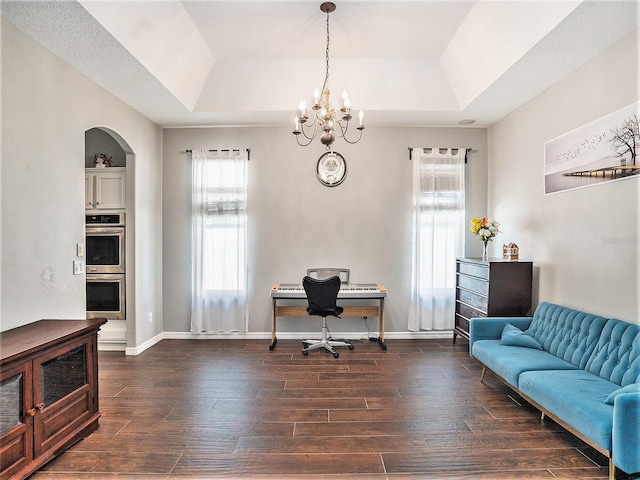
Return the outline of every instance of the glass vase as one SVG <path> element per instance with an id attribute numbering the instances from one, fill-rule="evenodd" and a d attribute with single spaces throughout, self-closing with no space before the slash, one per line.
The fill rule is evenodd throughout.
<path id="1" fill-rule="evenodd" d="M 488 256 L 487 245 L 488 247 L 488 240 L 485 240 L 481 243 L 483 244 L 482 259 L 483 261 L 487 261 L 489 257 Z"/>

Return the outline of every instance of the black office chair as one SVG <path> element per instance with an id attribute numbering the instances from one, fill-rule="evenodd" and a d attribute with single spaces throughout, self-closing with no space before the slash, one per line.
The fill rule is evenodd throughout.
<path id="1" fill-rule="evenodd" d="M 308 304 L 307 311 L 309 315 L 316 315 L 321 316 L 323 320 L 322 329 L 322 340 L 304 340 L 302 354 L 308 355 L 309 350 L 323 348 L 332 353 L 335 358 L 339 358 L 339 353 L 332 347 L 337 346 L 346 346 L 351 350 L 355 349 L 353 345 L 349 340 L 334 340 L 328 336 L 328 330 L 326 321 L 326 317 L 330 315 L 339 318 L 344 309 L 337 305 L 337 296 L 340 289 L 341 281 L 337 275 L 326 279 L 320 280 L 305 276 L 303 279 L 303 287 L 306 293 Z"/>

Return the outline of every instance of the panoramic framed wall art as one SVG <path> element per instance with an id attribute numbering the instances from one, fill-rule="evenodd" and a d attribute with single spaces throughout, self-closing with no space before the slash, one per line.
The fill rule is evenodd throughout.
<path id="1" fill-rule="evenodd" d="M 640 101 L 544 143 L 544 179 L 545 195 L 578 188 L 597 185 L 608 182 L 640 177 L 640 135 L 639 131 Z"/>

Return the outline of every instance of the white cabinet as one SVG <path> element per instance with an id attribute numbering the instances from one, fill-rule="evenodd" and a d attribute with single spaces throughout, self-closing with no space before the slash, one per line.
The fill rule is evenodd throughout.
<path id="1" fill-rule="evenodd" d="M 126 167 L 111 167 L 102 169 L 85 169 L 85 210 L 104 210 L 125 209 L 125 191 Z"/>

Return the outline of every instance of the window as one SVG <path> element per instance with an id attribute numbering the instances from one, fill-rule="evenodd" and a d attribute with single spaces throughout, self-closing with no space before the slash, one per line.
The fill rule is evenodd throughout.
<path id="1" fill-rule="evenodd" d="M 192 153 L 193 168 L 192 219 L 192 330 L 198 332 L 217 332 L 246 331 L 247 263 L 247 156 L 245 150 L 225 151 L 196 151 Z"/>
<path id="2" fill-rule="evenodd" d="M 414 213 L 412 256 L 412 280 L 411 301 L 408 326 L 410 330 L 444 330 L 453 328 L 455 301 L 455 258 L 463 254 L 465 208 L 464 167 L 465 149 L 420 149 L 413 149 L 412 157 L 414 164 Z"/>
<path id="3" fill-rule="evenodd" d="M 244 291 L 246 286 L 246 206 L 245 169 L 246 161 L 235 162 L 228 159 L 209 159 L 204 170 L 204 204 L 200 206 L 204 214 L 203 263 L 205 267 L 204 289 L 208 291 Z"/>

